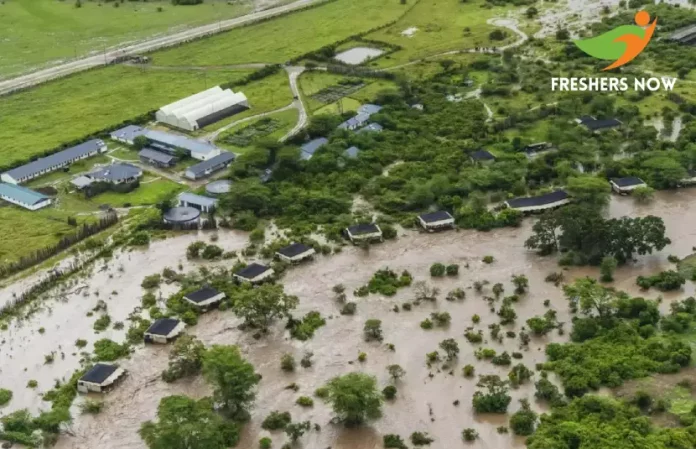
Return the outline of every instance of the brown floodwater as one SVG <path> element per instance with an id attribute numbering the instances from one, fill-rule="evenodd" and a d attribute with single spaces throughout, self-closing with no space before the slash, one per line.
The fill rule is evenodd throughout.
<path id="1" fill-rule="evenodd" d="M 499 321 L 482 296 L 491 296 L 490 287 L 497 282 L 505 284 L 506 294 L 512 294 L 511 275 L 524 273 L 530 280 L 530 291 L 516 304 L 517 324 L 502 328 L 518 332 L 527 318 L 544 313 L 543 300 L 549 299 L 561 322 L 570 322 L 567 304 L 560 288 L 543 281 L 548 273 L 560 270 L 554 258 L 541 258 L 526 250 L 523 245 L 531 230 L 531 218 L 518 229 L 502 229 L 491 232 L 455 231 L 433 234 L 403 231 L 398 240 L 371 247 L 369 252 L 348 246 L 340 253 L 290 269 L 282 281 L 287 291 L 301 298 L 295 316 L 317 309 L 328 321 L 309 342 L 292 341 L 279 322 L 268 336 L 258 341 L 236 328 L 240 321 L 230 312 L 212 312 L 201 317 L 198 325 L 187 330 L 208 344 L 237 344 L 262 377 L 250 423 L 245 426 L 239 448 L 256 448 L 260 437 L 270 436 L 279 448 L 285 435 L 260 429 L 261 420 L 272 410 L 291 411 L 294 421 L 308 420 L 321 426 L 321 431 L 311 431 L 301 439 L 304 448 L 363 449 L 381 448 L 381 434 L 397 433 L 406 438 L 414 431 L 428 431 L 436 440 L 430 448 L 460 447 L 462 429 L 473 426 L 481 436 L 471 447 L 479 448 L 524 447 L 523 439 L 497 433 L 496 427 L 507 424 L 507 416 L 475 415 L 471 403 L 476 381 L 462 377 L 460 368 L 471 362 L 479 374 L 507 375 L 508 369 L 475 359 L 474 350 L 481 346 L 523 354 L 522 362 L 530 368 L 543 361 L 545 344 L 566 339 L 555 333 L 544 338 L 533 338 L 528 348 L 520 349 L 518 339 L 505 338 L 502 344 L 490 341 L 488 325 Z M 49 301 L 50 307 L 0 335 L 5 340 L 0 348 L 0 386 L 14 390 L 16 396 L 5 411 L 26 407 L 35 410 L 46 407 L 37 394 L 50 388 L 54 378 L 66 377 L 77 367 L 79 356 L 73 356 L 75 339 L 84 338 L 91 342 L 103 336 L 122 340 L 123 333 L 111 329 L 98 337 L 91 329 L 96 317 L 85 317 L 98 299 L 74 290 L 64 301 Z M 140 347 L 121 365 L 130 371 L 127 380 L 105 397 L 107 407 L 98 416 L 79 416 L 77 399 L 71 425 L 56 447 L 60 449 L 145 449 L 137 432 L 142 422 L 155 418 L 159 399 L 176 393 L 199 397 L 210 394 L 210 389 L 200 377 L 167 385 L 158 378 L 167 364 L 168 347 Z M 691 224 L 696 218 L 696 190 L 689 189 L 658 194 L 652 204 L 638 205 L 629 197 L 614 197 L 608 214 L 614 216 L 662 215 L 673 243 L 660 253 L 640 258 L 638 263 L 617 270 L 615 286 L 633 293 L 656 298 L 659 293 L 638 291 L 634 277 L 669 267 L 667 255 L 687 256 L 696 244 L 696 231 Z M 143 277 L 182 262 L 186 271 L 194 266 L 185 260 L 185 248 L 195 237 L 183 236 L 152 244 L 150 250 L 119 254 L 106 271 L 97 266 L 91 275 L 70 289 L 89 284 L 89 291 L 101 291 L 114 321 L 122 321 L 139 302 L 142 292 L 139 285 Z M 376 375 L 381 388 L 389 383 L 386 366 L 397 363 L 406 369 L 407 375 L 397 382 L 397 399 L 384 405 L 382 418 L 356 430 L 331 424 L 332 412 L 320 399 L 309 409 L 294 404 L 300 395 L 310 395 L 332 377 L 356 370 Z M 359 305 L 355 316 L 341 316 L 331 288 L 341 282 L 349 293 L 366 282 L 376 270 L 387 267 L 398 271 L 408 269 L 416 280 L 426 280 L 442 290 L 436 303 L 422 303 L 411 311 L 392 312 L 394 306 L 413 299 L 413 289 L 401 289 L 395 297 L 373 295 L 363 298 L 348 297 Z M 438 349 L 439 341 L 454 337 L 462 350 L 451 369 L 427 368 L 424 354 Z M 314 367 L 289 374 L 280 370 L 280 356 L 291 352 L 298 361 L 306 351 L 314 352 Z M 434 311 L 449 311 L 453 321 L 447 329 L 422 330 L 418 324 Z M 382 319 L 384 343 L 364 343 L 361 327 L 368 318 Z M 459 263 L 459 277 L 431 280 L 428 269 L 433 262 Z M 462 336 L 476 313 L 482 320 L 475 328 L 483 330 L 487 342 L 473 346 Z M 228 250 L 241 249 L 246 243 L 244 234 L 221 231 L 219 244 Z M 511 413 L 518 409 L 517 398 L 533 398 L 533 383 L 512 391 Z M 467 298 L 457 303 L 443 300 L 447 292 L 458 287 L 466 289 Z M 60 347 L 66 354 L 66 358 L 44 366 L 44 355 Z M 598 273 L 594 267 L 566 271 L 566 279 Z M 665 295 L 665 303 L 693 293 L 693 284 L 688 282 L 683 292 Z M 491 282 L 480 295 L 471 286 L 475 281 Z M 39 380 L 38 392 L 24 388 L 29 377 Z M 490 254 L 496 261 L 488 266 L 480 260 Z M 284 388 L 293 382 L 300 386 L 297 392 Z M 368 354 L 365 362 L 356 361 L 360 351 Z M 175 288 L 166 285 L 163 298 Z M 393 353 L 385 344 L 395 344 Z M 44 335 L 36 330 L 44 325 Z"/>

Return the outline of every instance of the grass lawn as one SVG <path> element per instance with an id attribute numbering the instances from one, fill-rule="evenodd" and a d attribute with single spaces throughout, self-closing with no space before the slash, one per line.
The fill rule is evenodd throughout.
<path id="1" fill-rule="evenodd" d="M 330 114 L 340 114 L 339 101 L 331 103 L 313 111 L 311 115 Z M 361 106 L 360 102 L 350 97 L 346 97 L 341 100 L 340 101 L 343 112 L 351 111 L 355 111 Z"/>
<path id="2" fill-rule="evenodd" d="M 113 157 L 125 161 L 139 161 L 138 152 L 137 150 L 131 148 L 121 146 L 123 147 L 119 147 L 112 151 L 110 150 L 108 154 Z M 113 145 L 118 145 L 121 143 L 115 144 Z"/>
<path id="3" fill-rule="evenodd" d="M 177 193 L 185 189 L 185 187 L 167 179 L 157 177 L 150 175 L 145 175 L 141 180 L 140 186 L 132 192 L 126 194 L 115 192 L 106 192 L 84 201 L 94 204 L 95 205 L 107 204 L 113 207 L 125 207 L 128 203 L 132 206 L 153 205 L 164 199 L 173 193 Z"/>
<path id="4" fill-rule="evenodd" d="M 299 112 L 295 109 L 285 111 L 273 114 L 267 117 L 279 122 L 278 128 L 270 134 L 259 138 L 265 140 L 278 140 L 293 128 L 297 123 Z M 254 120 L 240 124 L 226 131 L 220 135 L 216 141 L 217 145 L 238 154 L 242 154 L 254 148 L 254 143 L 257 139 L 252 139 L 251 144 L 247 146 L 237 146 L 230 144 L 224 142 L 225 137 L 233 134 L 252 125 L 262 118 L 257 119 L 259 120 Z"/>
<path id="5" fill-rule="evenodd" d="M 36 211 L 29 211 L 3 202 L 0 208 L 0 262 L 4 263 L 18 260 L 21 256 L 26 256 L 37 250 L 57 243 L 61 237 L 75 232 L 75 228 L 67 224 L 67 218 L 74 215 L 73 213 L 50 207 Z M 91 217 L 77 217 L 79 223 L 92 218 Z"/>
<path id="6" fill-rule="evenodd" d="M 2 45 L 2 57 L 0 61 L 0 77 L 15 74 L 51 61 L 71 59 L 123 43 L 138 40 L 159 34 L 240 16 L 251 11 L 253 7 L 252 1 L 206 0 L 203 4 L 195 6 L 173 6 L 169 0 L 151 0 L 147 2 L 120 2 L 108 3 L 82 0 L 82 8 L 75 8 L 75 1 L 37 0 L 11 0 L 0 3 L 0 41 Z"/>
<path id="7" fill-rule="evenodd" d="M 311 96 L 324 89 L 334 86 L 338 86 L 341 81 L 353 78 L 331 73 L 316 71 L 311 71 L 303 74 L 300 79 L 300 85 L 306 105 L 313 114 L 338 113 L 338 102 L 326 103 L 319 101 Z M 348 95 L 342 99 L 344 111 L 356 110 L 362 104 L 372 101 L 379 92 L 386 89 L 398 87 L 393 81 L 387 80 L 366 78 L 362 80 L 366 85 L 360 89 Z"/>
<path id="8" fill-rule="evenodd" d="M 505 131 L 504 134 L 509 140 L 515 137 L 520 137 L 525 140 L 529 140 L 531 142 L 541 142 L 549 140 L 548 132 L 550 124 L 549 120 L 540 120 L 530 124 L 525 124 L 519 127 L 510 129 Z"/>
<path id="9" fill-rule="evenodd" d="M 438 53 L 458 49 L 467 49 L 479 46 L 487 47 L 500 46 L 518 39 L 516 34 L 504 29 L 508 36 L 504 41 L 490 41 L 489 34 L 498 27 L 486 24 L 487 19 L 502 16 L 513 7 L 481 7 L 488 4 L 483 0 L 470 0 L 466 2 L 447 0 L 421 0 L 418 4 L 392 26 L 368 35 L 367 38 L 399 45 L 405 48 L 384 58 L 380 58 L 370 65 L 385 67 L 404 63 Z M 401 32 L 413 27 L 418 29 L 411 37 L 403 36 Z"/>
<path id="10" fill-rule="evenodd" d="M 122 66 L 112 66 L 78 74 L 0 99 L 0 108 L 2 115 L 0 161 L 7 163 L 25 159 L 66 142 L 100 130 L 106 127 L 147 112 L 220 83 L 244 77 L 250 71 L 209 71 L 205 79 L 200 72 L 182 71 L 143 71 L 137 68 Z"/>
<path id="11" fill-rule="evenodd" d="M 372 29 L 396 19 L 408 9 L 409 5 L 401 5 L 399 0 L 335 0 L 327 4 L 247 27 L 240 28 L 182 46 L 154 53 L 154 63 L 161 65 L 179 65 L 198 66 L 249 63 L 280 63 L 358 33 Z"/>

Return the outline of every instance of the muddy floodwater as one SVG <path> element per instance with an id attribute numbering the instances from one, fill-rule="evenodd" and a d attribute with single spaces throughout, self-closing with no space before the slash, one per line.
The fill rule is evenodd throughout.
<path id="1" fill-rule="evenodd" d="M 282 280 L 286 291 L 301 298 L 295 316 L 317 309 L 328 321 L 307 343 L 290 339 L 281 322 L 276 324 L 269 335 L 258 341 L 235 327 L 241 322 L 230 312 L 213 311 L 201 317 L 197 325 L 186 330 L 208 344 L 237 344 L 262 376 L 250 423 L 245 426 L 240 448 L 256 448 L 259 438 L 270 435 L 276 448 L 283 444 L 284 434 L 264 432 L 259 426 L 270 410 L 290 411 L 294 421 L 308 420 L 321 426 L 321 431 L 309 431 L 301 440 L 303 448 L 364 449 L 382 448 L 381 435 L 394 432 L 406 437 L 415 431 L 427 431 L 436 439 L 433 448 L 461 447 L 461 430 L 473 426 L 481 436 L 471 447 L 495 449 L 524 446 L 524 440 L 495 431 L 498 426 L 507 425 L 508 416 L 474 415 L 471 404 L 476 382 L 460 375 L 464 364 L 474 364 L 477 374 L 507 375 L 509 369 L 476 359 L 473 352 L 480 346 L 524 354 L 521 362 L 530 368 L 545 360 L 544 346 L 551 341 L 563 341 L 566 337 L 554 333 L 543 339 L 534 338 L 527 349 L 519 349 L 519 338 L 505 338 L 502 344 L 491 341 L 472 346 L 463 336 L 475 313 L 482 318 L 477 326 L 489 341 L 488 325 L 500 322 L 483 297 L 490 295 L 490 286 L 500 281 L 512 295 L 511 275 L 524 273 L 530 280 L 529 292 L 516 304 L 517 324 L 502 328 L 518 332 L 527 318 L 545 313 L 544 300 L 549 299 L 561 322 L 570 322 L 567 304 L 559 288 L 543 280 L 551 272 L 560 270 L 554 258 L 540 258 L 524 249 L 524 240 L 530 235 L 533 219 L 527 219 L 521 228 L 489 232 L 453 231 L 433 234 L 405 231 L 396 240 L 371 247 L 369 251 L 347 246 L 340 254 L 322 257 L 289 270 Z M 185 247 L 198 237 L 189 234 L 152 244 L 149 250 L 118 254 L 106 269 L 97 265 L 91 274 L 48 302 L 47 309 L 2 333 L 0 386 L 13 390 L 15 397 L 1 413 L 28 406 L 33 411 L 48 407 L 38 395 L 52 387 L 54 379 L 66 377 L 80 364 L 74 341 L 81 337 L 91 342 L 106 336 L 121 342 L 124 331 L 109 330 L 97 336 L 91 328 L 96 316 L 85 317 L 99 299 L 105 299 L 113 321 L 122 321 L 140 303 L 142 277 L 182 263 L 185 272 L 197 266 L 185 260 Z M 201 377 L 168 384 L 159 379 L 167 364 L 168 346 L 142 346 L 120 364 L 130 372 L 126 380 L 105 397 L 106 407 L 99 415 L 80 415 L 77 409 L 82 397 L 77 398 L 73 412 L 74 420 L 56 447 L 60 449 L 146 449 L 137 432 L 142 422 L 155 418 L 159 399 L 177 393 L 201 398 L 211 392 Z M 613 197 L 609 212 L 613 216 L 663 216 L 672 244 L 659 253 L 640 258 L 639 263 L 617 269 L 615 286 L 633 293 L 657 298 L 657 292 L 640 293 L 635 285 L 635 276 L 668 268 L 667 255 L 687 256 L 696 244 L 696 188 L 658 194 L 652 204 L 638 205 L 629 197 Z M 386 366 L 399 363 L 408 374 L 396 383 L 398 390 L 396 401 L 384 403 L 383 417 L 360 429 L 347 429 L 330 423 L 332 411 L 317 398 L 312 409 L 294 405 L 300 395 L 312 396 L 315 389 L 336 375 L 358 370 L 376 375 L 381 389 L 389 383 Z M 394 306 L 413 299 L 413 289 L 401 289 L 395 297 L 372 295 L 362 298 L 348 297 L 359 305 L 355 316 L 341 316 L 331 288 L 341 282 L 349 293 L 367 282 L 376 269 L 410 270 L 416 280 L 426 280 L 442 290 L 437 302 L 420 304 L 409 311 L 393 312 Z M 426 367 L 424 354 L 436 350 L 440 341 L 454 337 L 460 347 L 459 359 L 448 371 Z M 314 367 L 289 374 L 280 370 L 280 356 L 291 352 L 297 360 L 307 351 L 314 352 Z M 383 320 L 384 343 L 364 343 L 361 328 L 369 317 Z M 422 330 L 419 323 L 435 311 L 448 311 L 453 319 L 447 329 Z M 460 264 L 460 273 L 457 278 L 430 279 L 429 266 L 436 262 Z M 246 243 L 246 234 L 220 231 L 218 244 L 226 250 L 240 250 Z M 511 413 L 518 409 L 517 398 L 533 398 L 533 382 L 512 391 Z M 468 295 L 464 301 L 449 302 L 444 299 L 447 292 L 460 286 Z M 566 280 L 585 275 L 598 275 L 595 267 L 566 271 Z M 688 282 L 683 292 L 666 295 L 664 304 L 693 293 L 693 284 Z M 480 295 L 471 286 L 475 281 L 491 282 Z M 44 355 L 57 350 L 54 364 L 44 364 Z M 36 391 L 25 387 L 29 378 L 40 382 Z M 486 265 L 480 260 L 486 255 L 494 256 L 496 262 Z M 163 299 L 177 288 L 164 285 Z M 365 362 L 356 361 L 359 351 L 368 354 Z M 300 387 L 298 392 L 284 388 L 294 382 Z M 393 353 L 385 344 L 395 344 Z"/>

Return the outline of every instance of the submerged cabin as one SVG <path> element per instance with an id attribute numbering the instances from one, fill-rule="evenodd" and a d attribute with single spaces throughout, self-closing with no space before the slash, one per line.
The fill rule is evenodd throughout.
<path id="1" fill-rule="evenodd" d="M 623 178 L 613 178 L 610 180 L 610 184 L 613 191 L 620 194 L 628 194 L 633 190 L 640 187 L 647 187 L 647 184 L 641 179 L 637 177 L 625 177 Z"/>
<path id="2" fill-rule="evenodd" d="M 496 158 L 493 154 L 486 150 L 479 150 L 470 154 L 470 158 L 475 162 L 483 162 L 481 163 L 491 162 L 495 161 Z"/>
<path id="3" fill-rule="evenodd" d="M 367 223 L 365 224 L 359 224 L 351 226 L 345 229 L 346 234 L 350 241 L 354 243 L 362 241 L 383 240 L 383 236 L 381 228 L 377 224 L 371 223 Z"/>
<path id="4" fill-rule="evenodd" d="M 255 262 L 250 264 L 246 267 L 236 272 L 233 276 L 240 282 L 259 283 L 273 276 L 274 270 L 267 266 Z"/>
<path id="5" fill-rule="evenodd" d="M 225 293 L 218 292 L 217 290 L 210 287 L 205 287 L 203 288 L 185 295 L 184 299 L 197 308 L 204 311 L 214 306 L 216 306 L 226 297 Z"/>
<path id="6" fill-rule="evenodd" d="M 546 194 L 533 197 L 522 197 L 509 200 L 504 203 L 507 207 L 517 210 L 524 213 L 533 213 L 555 208 L 562 206 L 570 202 L 570 199 L 567 193 L 563 190 L 556 190 L 556 191 Z"/>
<path id="7" fill-rule="evenodd" d="M 144 335 L 144 339 L 145 343 L 153 343 L 166 344 L 177 338 L 185 329 L 185 324 L 180 320 L 169 318 L 162 318 L 155 321 L 147 330 Z"/>
<path id="8" fill-rule="evenodd" d="M 550 151 L 553 147 L 553 145 L 547 142 L 538 142 L 540 143 L 535 143 L 528 145 L 523 148 L 523 152 L 529 157 L 532 158 L 540 153 Z"/>
<path id="9" fill-rule="evenodd" d="M 308 258 L 310 258 L 317 252 L 310 246 L 306 245 L 302 243 L 294 243 L 277 251 L 276 254 L 278 258 L 284 261 L 292 263 L 296 263 Z"/>
<path id="10" fill-rule="evenodd" d="M 109 364 L 97 363 L 77 381 L 77 391 L 84 393 L 94 392 L 101 393 L 105 393 L 114 387 L 126 374 L 125 370 L 115 365 Z"/>
<path id="11" fill-rule="evenodd" d="M 453 228 L 455 223 L 454 217 L 450 213 L 446 211 L 438 211 L 425 214 L 423 214 L 418 217 L 418 221 L 421 227 L 426 230 L 436 230 L 448 228 Z"/>

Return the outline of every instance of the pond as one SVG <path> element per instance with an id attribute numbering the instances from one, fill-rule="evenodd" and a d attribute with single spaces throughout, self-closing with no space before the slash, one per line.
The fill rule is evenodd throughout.
<path id="1" fill-rule="evenodd" d="M 335 59 L 344 63 L 352 65 L 359 65 L 370 59 L 376 58 L 384 53 L 384 50 L 368 47 L 355 47 L 335 55 Z"/>

